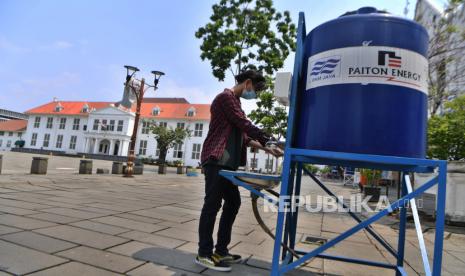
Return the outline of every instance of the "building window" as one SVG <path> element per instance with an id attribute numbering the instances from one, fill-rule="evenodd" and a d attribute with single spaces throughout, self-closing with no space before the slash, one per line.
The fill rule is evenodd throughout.
<path id="1" fill-rule="evenodd" d="M 140 140 L 139 153 L 139 155 L 146 155 L 147 144 L 147 140 Z"/>
<path id="2" fill-rule="evenodd" d="M 164 127 L 166 128 L 167 126 L 167 122 L 159 122 L 159 126 Z"/>
<path id="3" fill-rule="evenodd" d="M 250 166 L 252 169 L 256 169 L 257 167 L 258 159 L 256 158 L 251 158 L 250 161 Z"/>
<path id="4" fill-rule="evenodd" d="M 0 147 L 2 147 L 2 144 L 3 140 L 0 140 Z"/>
<path id="5" fill-rule="evenodd" d="M 254 153 L 258 154 L 259 153 L 259 149 L 258 148 L 250 147 L 250 153 Z"/>
<path id="6" fill-rule="evenodd" d="M 114 131 L 115 127 L 115 120 L 110 120 L 109 123 L 109 129 L 107 130 L 111 131 Z"/>
<path id="7" fill-rule="evenodd" d="M 62 148 L 63 135 L 58 135 L 57 138 L 56 144 L 56 148 Z"/>
<path id="8" fill-rule="evenodd" d="M 4 136 L 4 131 L 0 131 L 0 136 Z"/>
<path id="9" fill-rule="evenodd" d="M 9 132 L 9 135 L 7 136 L 13 136 L 13 132 Z"/>
<path id="10" fill-rule="evenodd" d="M 77 136 L 71 136 L 69 148 L 73 150 L 76 148 Z"/>
<path id="11" fill-rule="evenodd" d="M 192 159 L 197 160 L 201 159 L 200 158 L 201 148 L 201 144 L 193 144 L 192 157 Z"/>
<path id="12" fill-rule="evenodd" d="M 87 131 L 87 125 L 83 125 L 83 131 Z"/>
<path id="13" fill-rule="evenodd" d="M 41 117 L 35 117 L 34 126 L 34 128 L 39 128 L 40 126 Z"/>
<path id="14" fill-rule="evenodd" d="M 107 120 L 103 119 L 101 125 L 101 129 L 102 131 L 106 131 L 107 129 Z"/>
<path id="15" fill-rule="evenodd" d="M 53 117 L 48 117 L 47 119 L 46 128 L 51 129 L 53 128 Z"/>
<path id="16" fill-rule="evenodd" d="M 182 148 L 183 144 L 181 143 L 174 145 L 173 158 L 182 158 L 183 152 L 182 153 Z"/>
<path id="17" fill-rule="evenodd" d="M 160 148 L 158 142 L 157 145 L 155 155 L 157 158 L 160 154 Z"/>
<path id="18" fill-rule="evenodd" d="M 118 132 L 122 132 L 123 130 L 124 121 L 122 120 L 118 120 L 118 124 L 117 129 Z"/>
<path id="19" fill-rule="evenodd" d="M 11 140 L 8 140 L 6 146 L 8 148 L 12 147 L 11 146 Z"/>
<path id="20" fill-rule="evenodd" d="M 44 134 L 43 148 L 44 147 L 49 147 L 50 135 L 51 134 Z"/>
<path id="21" fill-rule="evenodd" d="M 36 146 L 37 142 L 38 133 L 37 135 L 37 133 L 33 133 L 31 139 L 30 145 L 32 146 Z"/>
<path id="22" fill-rule="evenodd" d="M 94 119 L 93 128 L 94 131 L 97 131 L 98 129 L 99 124 L 99 120 L 98 119 Z"/>
<path id="23" fill-rule="evenodd" d="M 142 128 L 141 133 L 144 134 L 148 134 L 150 129 L 150 123 L 146 121 L 143 121 L 142 124 Z"/>
<path id="24" fill-rule="evenodd" d="M 188 109 L 186 116 L 190 117 L 194 117 L 195 115 L 195 108 L 192 107 Z"/>
<path id="25" fill-rule="evenodd" d="M 155 107 L 154 109 L 153 107 L 152 114 L 154 116 L 158 116 L 160 113 L 160 108 L 159 107 Z"/>
<path id="26" fill-rule="evenodd" d="M 17 135 L 19 137 L 23 136 L 22 135 L 22 132 L 18 132 Z"/>
<path id="27" fill-rule="evenodd" d="M 267 160 L 266 158 L 265 169 L 267 170 L 271 170 L 273 169 L 273 165 L 274 159 L 270 158 L 268 158 Z"/>
<path id="28" fill-rule="evenodd" d="M 195 125 L 194 136 L 197 137 L 202 137 L 203 129 L 203 124 L 199 123 L 196 123 Z"/>
<path id="29" fill-rule="evenodd" d="M 66 120 L 68 119 L 64 118 L 60 118 L 59 130 L 60 129 L 65 129 L 66 124 Z"/>
<path id="30" fill-rule="evenodd" d="M 185 128 L 185 123 L 183 122 L 179 122 L 178 121 L 177 126 L 176 128 L 183 129 Z"/>
<path id="31" fill-rule="evenodd" d="M 73 130 L 79 130 L 80 124 L 80 120 L 79 118 L 75 118 L 73 122 Z"/>

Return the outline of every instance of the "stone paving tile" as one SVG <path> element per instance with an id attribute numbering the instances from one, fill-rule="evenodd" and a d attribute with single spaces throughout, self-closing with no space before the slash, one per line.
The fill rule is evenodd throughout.
<path id="1" fill-rule="evenodd" d="M 149 223 L 139 222 L 141 221 L 136 221 L 124 218 L 117 217 L 111 216 L 107 216 L 109 217 L 104 217 L 93 219 L 91 220 L 93 221 L 123 227 L 128 229 L 137 230 L 143 232 L 151 233 L 157 231 L 167 228 L 162 226 Z"/>
<path id="2" fill-rule="evenodd" d="M 88 219 L 105 216 L 104 215 L 93 212 L 89 212 L 71 209 L 65 208 L 48 208 L 46 209 L 42 209 L 41 211 L 65 216 L 78 218 L 83 219 Z"/>
<path id="3" fill-rule="evenodd" d="M 1 270 L 18 275 L 24 275 L 24 274 L 40 270 L 63 263 L 68 261 L 66 259 L 44 253 L 13 244 L 5 241 L 0 241 L 0 249 L 1 247 L 0 262 Z"/>
<path id="4" fill-rule="evenodd" d="M 2 214 L 4 215 L 0 215 L 0 224 L 29 230 L 47 227 L 55 226 L 57 224 L 29 218 L 14 215 L 6 214 Z"/>
<path id="5" fill-rule="evenodd" d="M 119 211 L 109 210 L 99 208 L 84 206 L 80 206 L 82 207 L 73 208 L 76 210 L 88 212 L 105 215 L 107 216 L 116 214 L 120 213 Z"/>
<path id="6" fill-rule="evenodd" d="M 120 237 L 104 234 L 93 231 L 83 229 L 65 225 L 61 225 L 63 226 L 59 226 L 41 229 L 34 231 L 41 234 L 57 238 L 68 241 L 74 243 L 88 246 L 100 249 L 104 249 L 110 247 L 127 242 L 128 240 Z"/>
<path id="7" fill-rule="evenodd" d="M 47 221 L 53 222 L 61 224 L 66 224 L 79 221 L 83 220 L 80 218 L 71 217 L 60 215 L 49 213 L 37 213 L 39 214 L 27 215 L 27 217 Z"/>
<path id="8" fill-rule="evenodd" d="M 0 207 L 0 211 L 1 209 L 3 213 L 7 213 L 17 215 L 27 215 L 39 213 L 37 211 L 26 209 L 14 207 L 1 205 Z"/>
<path id="9" fill-rule="evenodd" d="M 271 273 L 267 270 L 241 264 L 235 264 L 233 265 L 232 266 L 232 271 L 230 272 L 232 275 L 251 276 L 267 276 Z M 202 275 L 213 276 L 220 276 L 224 275 L 224 272 L 222 272 L 214 271 L 209 269 L 202 273 Z"/>
<path id="10" fill-rule="evenodd" d="M 182 229 L 173 228 L 169 228 L 164 230 L 156 232 L 157 235 L 159 235 L 174 238 L 181 238 L 186 241 L 194 242 L 198 242 L 198 232 L 182 230 Z"/>
<path id="11" fill-rule="evenodd" d="M 139 210 L 144 208 L 142 208 L 133 206 L 127 206 L 114 204 L 98 203 L 94 203 L 90 204 L 87 204 L 85 205 L 97 208 L 105 209 L 122 212 L 127 212 Z"/>
<path id="12" fill-rule="evenodd" d="M 195 253 L 195 255 L 198 251 L 198 243 L 190 242 L 184 244 L 183 245 L 176 248 L 176 250 L 179 250 L 190 253 Z"/>
<path id="13" fill-rule="evenodd" d="M 0 235 L 1 235 L 17 232 L 23 231 L 22 229 L 11 227 L 0 225 Z"/>
<path id="14" fill-rule="evenodd" d="M 127 275 L 132 276 L 187 276 L 200 276 L 201 274 L 194 273 L 178 269 L 168 267 L 151 263 L 147 263 L 127 273 Z"/>
<path id="15" fill-rule="evenodd" d="M 8 199 L 5 199 L 1 198 L 0 200 L 0 204 L 3 205 L 8 206 L 21 208 L 34 210 L 35 209 L 39 209 L 48 208 L 51 206 L 44 204 L 40 204 L 32 203 L 24 201 Z"/>
<path id="16" fill-rule="evenodd" d="M 0 239 L 1 239 L 17 244 L 33 249 L 41 251 L 48 253 L 53 253 L 74 247 L 78 246 L 72 243 L 52 238 L 28 231 L 16 233 L 1 236 Z"/>
<path id="17" fill-rule="evenodd" d="M 148 248 L 154 247 L 154 245 L 145 243 L 143 243 L 136 241 L 132 241 L 124 244 L 122 244 L 105 250 L 107 251 L 127 256 L 131 256 L 135 253 L 143 249 Z"/>
<path id="18" fill-rule="evenodd" d="M 185 243 L 186 243 L 186 241 L 178 239 L 171 238 L 154 234 L 150 234 L 142 232 L 136 231 L 132 231 L 130 232 L 124 233 L 119 235 L 119 236 L 130 239 L 142 242 L 144 242 L 163 247 L 170 248 L 175 248 Z M 183 237 L 179 237 L 177 238 L 181 238 Z"/>
<path id="19" fill-rule="evenodd" d="M 133 214 L 127 213 L 122 213 L 118 214 L 115 214 L 114 216 L 128 219 L 132 220 L 137 221 L 148 223 L 157 224 L 161 222 L 162 222 L 162 220 L 151 218 L 145 216 L 141 216 Z"/>
<path id="20" fill-rule="evenodd" d="M 85 220 L 77 222 L 73 223 L 70 223 L 69 225 L 94 231 L 112 235 L 117 235 L 126 232 L 131 231 L 131 229 L 125 228 L 93 221 Z"/>
<path id="21" fill-rule="evenodd" d="M 180 223 L 189 221 L 199 217 L 185 216 L 186 217 L 173 216 L 165 214 L 161 214 L 156 212 L 152 209 L 145 209 L 147 210 L 142 210 L 130 212 L 130 213 L 138 215 L 145 216 L 157 219 Z"/>
<path id="22" fill-rule="evenodd" d="M 134 254 L 133 257 L 138 260 L 147 261 L 162 265 L 179 269 L 184 270 L 195 273 L 199 273 L 205 270 L 204 268 L 194 263 L 194 259 L 196 255 L 176 250 L 172 250 L 164 248 L 155 247 L 151 248 L 144 249 Z"/>
<path id="23" fill-rule="evenodd" d="M 113 271 L 119 273 L 124 273 L 139 266 L 143 264 L 143 262 L 135 260 L 132 258 L 115 254 L 108 252 L 87 247 L 83 246 L 75 248 L 69 250 L 57 253 L 57 255 L 84 263 L 101 268 Z"/>
<path id="24" fill-rule="evenodd" d="M 70 262 L 65 264 L 64 264 L 38 272 L 27 275 L 30 276 L 87 276 L 108 276 L 123 275 L 120 274 L 101 269 L 88 265 L 80 263 L 74 262 Z"/>

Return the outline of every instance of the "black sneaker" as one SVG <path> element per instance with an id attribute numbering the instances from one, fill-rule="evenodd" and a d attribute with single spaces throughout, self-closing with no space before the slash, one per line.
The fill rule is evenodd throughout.
<path id="1" fill-rule="evenodd" d="M 223 256 L 217 253 L 216 253 L 212 255 L 214 256 L 214 257 L 227 264 L 234 264 L 242 262 L 242 257 L 239 255 L 228 254 Z"/>
<path id="2" fill-rule="evenodd" d="M 226 263 L 221 261 L 213 255 L 214 256 L 209 257 L 205 257 L 197 256 L 194 261 L 195 263 L 204 267 L 210 269 L 223 272 L 227 272 L 231 271 L 231 266 L 230 266 Z"/>

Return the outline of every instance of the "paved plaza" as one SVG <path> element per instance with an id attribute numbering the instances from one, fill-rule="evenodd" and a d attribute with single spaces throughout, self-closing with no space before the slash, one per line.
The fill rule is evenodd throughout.
<path id="1" fill-rule="evenodd" d="M 231 252 L 245 256 L 245 263 L 234 265 L 231 273 L 221 273 L 203 269 L 193 263 L 197 245 L 197 227 L 203 196 L 203 177 L 176 176 L 174 169 L 161 176 L 156 174 L 157 168 L 153 166 L 145 166 L 144 175 L 129 179 L 116 175 L 81 175 L 77 174 L 80 159 L 76 158 L 49 156 L 48 175 L 29 175 L 32 154 L 3 152 L 3 169 L 0 178 L 0 275 L 64 275 L 68 276 L 117 275 L 268 275 L 272 255 L 273 241 L 260 228 L 253 216 L 248 192 L 242 190 L 242 206 L 234 227 L 231 245 Z M 299 213 L 298 241 L 309 235 L 329 239 L 356 224 L 347 214 L 303 212 Z M 328 253 L 394 263 L 394 259 L 370 236 L 363 231 L 330 249 Z M 314 259 L 290 275 L 394 275 L 393 271 L 383 269 L 319 259 Z M 445 245 L 443 267 L 444 275 L 463 275 L 465 270 L 465 235 L 447 231 L 445 235 Z M 423 271 L 420 253 L 414 228 L 408 228 L 406 248 L 406 269 L 409 275 L 417 275 Z M 375 225 L 375 229 L 395 247 L 397 234 L 393 225 L 383 222 Z M 303 194 L 315 196 L 322 193 L 308 177 L 304 177 Z M 334 183 L 329 185 L 337 194 L 345 196 L 358 192 L 351 188 Z M 424 234 L 431 259 L 434 237 L 434 228 Z M 265 213 L 261 210 L 265 221 L 269 226 L 274 226 L 276 213 Z M 94 160 L 93 168 L 111 168 L 111 162 Z M 316 246 L 299 242 L 298 248 L 310 250 Z"/>

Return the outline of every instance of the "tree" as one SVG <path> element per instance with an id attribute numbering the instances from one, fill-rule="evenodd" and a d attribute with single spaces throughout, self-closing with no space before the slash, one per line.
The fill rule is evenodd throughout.
<path id="1" fill-rule="evenodd" d="M 445 112 L 442 116 L 436 115 L 430 118 L 428 125 L 428 139 L 429 143 L 428 154 L 429 158 L 435 158 L 447 160 L 465 160 L 465 95 L 464 95 L 449 102 L 445 103 Z"/>
<path id="2" fill-rule="evenodd" d="M 186 138 L 190 137 L 191 133 L 190 129 L 184 128 L 176 128 L 176 129 L 165 127 L 167 126 L 152 124 L 150 129 L 155 136 L 157 142 L 157 146 L 159 149 L 159 156 L 158 163 L 163 165 L 166 161 L 166 156 L 169 149 L 173 147 L 177 144 L 183 143 Z"/>
<path id="3" fill-rule="evenodd" d="M 203 39 L 201 46 L 201 59 L 210 61 L 213 74 L 218 80 L 223 81 L 228 70 L 235 76 L 244 69 L 244 64 L 248 64 L 247 68 L 255 69 L 270 75 L 283 66 L 284 62 L 291 50 L 295 50 L 295 41 L 296 27 L 291 21 L 289 11 L 277 12 L 273 5 L 272 0 L 222 0 L 217 4 L 212 5 L 213 14 L 210 18 L 211 22 L 207 23 L 204 27 L 200 27 L 195 34 L 196 38 Z"/>
<path id="4" fill-rule="evenodd" d="M 465 47 L 465 34 L 464 23 L 459 11 L 463 6 L 464 0 L 448 0 L 445 10 L 443 15 L 439 14 L 434 16 L 420 12 L 416 13 L 415 20 L 424 25 L 429 32 L 430 36 L 428 56 L 429 65 L 428 78 L 428 83 L 430 111 L 431 116 L 437 114 L 444 102 L 448 100 L 451 94 L 457 94 L 462 88 L 465 83 L 465 61 L 464 57 Z"/>

